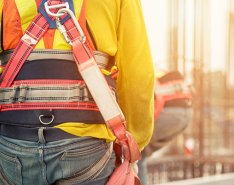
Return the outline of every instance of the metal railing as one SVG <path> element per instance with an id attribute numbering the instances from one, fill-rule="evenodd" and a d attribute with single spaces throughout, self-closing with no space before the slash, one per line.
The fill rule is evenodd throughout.
<path id="1" fill-rule="evenodd" d="M 163 183 L 188 179 L 202 177 L 217 175 L 234 172 L 234 159 L 230 157 L 208 157 L 198 158 L 179 156 L 169 156 L 164 158 L 156 159 L 151 159 L 147 160 L 149 185 L 161 184 Z"/>
<path id="2" fill-rule="evenodd" d="M 233 185 L 234 183 L 234 173 L 228 173 L 230 174 L 225 174 L 212 176 L 199 178 L 192 179 L 180 181 L 167 183 L 160 184 L 163 185 Z"/>

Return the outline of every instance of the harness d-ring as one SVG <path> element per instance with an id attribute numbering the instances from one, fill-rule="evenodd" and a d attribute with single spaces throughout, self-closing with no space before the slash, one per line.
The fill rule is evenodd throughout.
<path id="1" fill-rule="evenodd" d="M 51 124 L 54 120 L 54 116 L 52 113 L 51 118 L 52 119 L 48 122 L 44 122 L 42 119 L 44 118 L 42 117 L 47 117 L 49 116 L 41 115 L 39 116 L 39 120 L 43 125 L 47 125 Z"/>

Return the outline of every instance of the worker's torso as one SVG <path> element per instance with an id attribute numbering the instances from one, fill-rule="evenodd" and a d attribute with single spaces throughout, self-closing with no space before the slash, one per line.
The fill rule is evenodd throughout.
<path id="1" fill-rule="evenodd" d="M 65 59 L 53 58 L 48 59 L 42 57 L 34 59 L 26 61 L 16 77 L 13 85 L 15 89 L 5 89 L 10 93 L 0 92 L 2 94 L 1 103 L 5 110 L 0 112 L 0 122 L 8 124 L 21 124 L 33 126 L 40 125 L 41 120 L 40 116 L 45 114 L 45 123 L 48 116 L 50 120 L 52 114 L 54 117 L 53 123 L 49 126 L 54 126 L 61 123 L 68 122 L 101 123 L 105 123 L 91 95 L 88 91 L 74 61 Z M 37 14 L 42 1 L 38 0 L 33 1 L 23 0 L 19 1 L 15 0 L 4 1 L 2 21 L 2 45 L 3 53 L 8 54 L 10 50 L 14 50 L 23 34 L 33 19 Z M 66 55 L 70 52 L 71 47 L 64 39 L 62 35 L 57 29 L 49 29 L 36 46 L 33 53 L 44 55 L 52 54 L 57 55 L 57 51 L 61 55 Z M 47 86 L 46 85 L 56 82 L 56 87 L 55 93 L 67 92 L 61 97 L 57 96 L 53 97 L 47 96 L 42 93 L 32 96 L 35 92 L 28 84 L 30 80 L 34 83 L 40 81 L 44 81 L 43 83 L 33 87 L 39 89 L 46 90 L 41 86 L 45 85 L 47 89 L 55 89 Z M 76 16 L 78 20 L 80 14 L 83 1 L 79 0 L 73 0 L 73 4 Z M 106 76 L 106 80 L 108 81 L 111 88 L 115 91 L 115 82 L 108 76 Z M 60 83 L 72 84 L 64 89 L 64 87 L 57 87 L 57 80 Z M 18 101 L 23 91 L 25 92 L 24 98 L 29 102 Z M 38 101 L 40 100 L 40 105 L 34 108 L 29 106 Z M 27 86 L 22 88 L 22 82 L 27 81 Z M 94 37 L 101 38 L 100 34 L 94 34 Z M 102 46 L 99 42 L 95 42 L 97 46 Z M 57 99 L 59 99 L 59 104 L 55 105 Z M 93 23 L 91 27 L 96 27 Z M 44 91 L 48 94 L 52 92 Z M 31 97 L 26 96 L 31 93 Z M 108 43 L 105 39 L 103 42 Z M 31 89 L 29 91 L 24 89 Z M 7 62 L 2 65 L 6 65 Z M 22 108 L 24 106 L 27 108 Z"/>

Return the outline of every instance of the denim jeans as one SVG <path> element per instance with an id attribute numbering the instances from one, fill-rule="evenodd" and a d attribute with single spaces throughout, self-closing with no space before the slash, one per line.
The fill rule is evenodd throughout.
<path id="1" fill-rule="evenodd" d="M 112 151 L 112 143 L 107 143 L 103 140 L 87 137 L 80 137 L 72 139 L 66 139 L 58 141 L 49 142 L 43 141 L 43 135 L 38 142 L 24 141 L 0 136 L 0 185 L 43 185 L 56 184 L 61 185 L 65 184 L 94 185 L 103 185 L 107 182 L 115 167 L 115 155 Z M 101 167 L 99 162 L 103 162 Z M 102 157 L 106 154 L 106 158 Z M 109 150 L 109 156 L 107 155 Z"/>

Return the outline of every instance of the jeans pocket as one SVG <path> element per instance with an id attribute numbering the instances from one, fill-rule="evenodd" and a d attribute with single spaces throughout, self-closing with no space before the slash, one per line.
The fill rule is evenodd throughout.
<path id="1" fill-rule="evenodd" d="M 103 144 L 98 147 L 92 148 L 92 151 L 89 147 L 85 155 L 80 155 L 81 153 L 74 158 L 74 149 L 71 151 L 67 151 L 66 155 L 64 155 L 61 162 L 64 176 L 61 180 L 56 183 L 56 185 L 66 185 L 77 184 L 88 181 L 97 177 L 103 170 L 106 166 L 110 159 L 112 155 L 113 146 L 112 143 L 107 144 L 107 143 Z M 83 149 L 82 153 L 85 152 Z"/>
<path id="2" fill-rule="evenodd" d="M 108 148 L 108 144 L 105 141 L 97 139 L 91 139 L 93 140 L 83 141 L 86 143 L 82 145 L 79 144 L 81 143 L 73 144 L 69 149 L 65 150 L 65 151 L 62 155 L 60 159 L 62 161 L 71 160 L 75 160 L 76 158 L 80 158 L 79 159 L 88 155 L 90 155 L 101 152 L 102 151 L 107 149 Z"/>
<path id="3" fill-rule="evenodd" d="M 0 182 L 1 182 L 5 185 L 22 185 L 21 164 L 18 158 L 14 156 L 11 156 L 7 154 L 0 152 Z"/>

